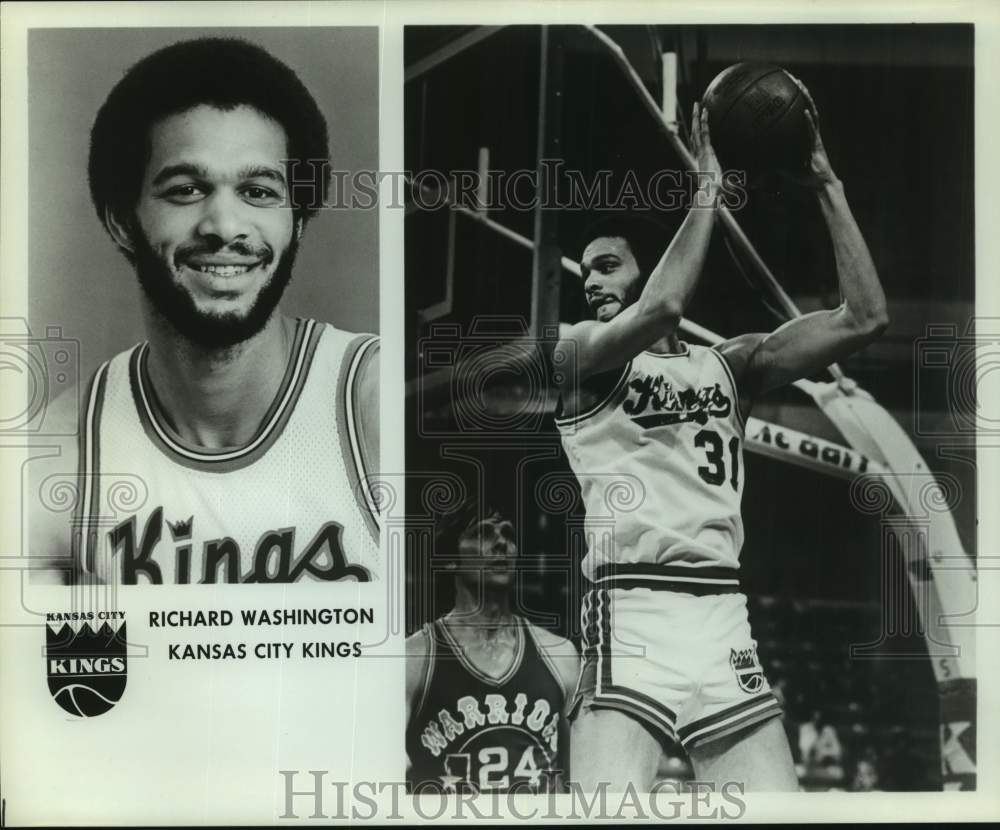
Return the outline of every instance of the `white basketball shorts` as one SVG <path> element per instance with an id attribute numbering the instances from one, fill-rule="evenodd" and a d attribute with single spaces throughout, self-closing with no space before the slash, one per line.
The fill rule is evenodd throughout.
<path id="1" fill-rule="evenodd" d="M 758 659 L 749 624 L 746 601 L 735 579 L 727 584 L 689 586 L 666 579 L 660 571 L 674 570 L 666 566 L 630 566 L 627 579 L 598 579 L 598 587 L 585 595 L 582 608 L 583 662 L 573 709 L 575 714 L 582 707 L 616 709 L 640 719 L 658 735 L 679 742 L 686 750 L 783 714 Z"/>

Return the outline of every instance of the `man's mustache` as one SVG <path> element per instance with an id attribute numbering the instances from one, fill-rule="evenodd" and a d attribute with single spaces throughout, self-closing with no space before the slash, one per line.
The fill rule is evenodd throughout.
<path id="1" fill-rule="evenodd" d="M 231 254 L 237 256 L 258 259 L 265 263 L 270 263 L 274 259 L 273 249 L 268 245 L 255 246 L 243 241 L 235 241 L 227 244 L 214 246 L 204 245 L 193 245 L 179 248 L 175 255 L 175 261 L 180 262 L 196 257 L 201 256 L 224 254 Z"/>

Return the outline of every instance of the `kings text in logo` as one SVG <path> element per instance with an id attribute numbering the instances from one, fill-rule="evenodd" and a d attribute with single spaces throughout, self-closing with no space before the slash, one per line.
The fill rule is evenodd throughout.
<path id="1" fill-rule="evenodd" d="M 124 692 L 127 678 L 126 625 L 123 612 L 115 612 L 114 617 L 98 624 L 85 619 L 77 630 L 68 622 L 58 623 L 63 616 L 69 619 L 70 615 L 50 614 L 46 630 L 46 660 L 48 687 L 56 703 L 69 714 L 81 717 L 92 717 L 106 713 L 120 700 Z"/>

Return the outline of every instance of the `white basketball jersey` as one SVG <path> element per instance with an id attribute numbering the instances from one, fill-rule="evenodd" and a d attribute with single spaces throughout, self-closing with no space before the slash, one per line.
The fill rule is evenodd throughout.
<path id="1" fill-rule="evenodd" d="M 737 567 L 744 534 L 740 508 L 743 484 L 742 448 L 744 431 L 734 380 L 725 359 L 714 349 L 683 343 L 681 354 L 641 353 L 627 364 L 613 390 L 600 402 L 574 417 L 556 419 L 568 460 L 579 481 L 586 512 L 588 551 L 582 569 L 590 580 L 600 565 L 643 564 Z"/>
<path id="2" fill-rule="evenodd" d="M 88 391 L 80 441 L 80 473 L 74 545 L 79 580 L 122 584 L 191 584 L 349 579 L 367 581 L 379 571 L 378 517 L 372 492 L 371 463 L 357 410 L 355 383 L 365 365 L 377 355 L 378 338 L 345 332 L 312 320 L 299 320 L 288 366 L 278 392 L 255 437 L 243 447 L 214 451 L 187 444 L 167 425 L 147 373 L 148 344 L 142 343 L 100 366 Z"/>

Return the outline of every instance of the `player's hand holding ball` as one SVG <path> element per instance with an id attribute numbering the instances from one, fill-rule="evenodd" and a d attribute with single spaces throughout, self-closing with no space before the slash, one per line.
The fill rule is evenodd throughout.
<path id="1" fill-rule="evenodd" d="M 708 111 L 695 102 L 693 106 L 691 137 L 691 148 L 696 164 L 697 188 L 695 199 L 695 207 L 717 207 L 722 181 L 722 170 L 711 141 Z"/>
<path id="2" fill-rule="evenodd" d="M 823 143 L 819 128 L 819 115 L 818 110 L 807 88 L 797 77 L 791 76 L 794 81 L 808 102 L 808 107 L 803 111 L 809 130 L 811 146 L 808 162 L 803 172 L 796 174 L 786 171 L 789 178 L 798 183 L 818 190 L 830 185 L 836 185 L 840 181 L 833 170 Z"/>

